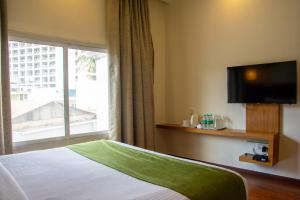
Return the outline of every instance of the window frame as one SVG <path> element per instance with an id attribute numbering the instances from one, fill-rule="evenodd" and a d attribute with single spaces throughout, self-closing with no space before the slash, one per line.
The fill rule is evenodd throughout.
<path id="1" fill-rule="evenodd" d="M 65 135 L 63 136 L 47 138 L 32 140 L 25 141 L 13 142 L 13 147 L 15 152 L 21 152 L 31 150 L 41 149 L 67 145 L 68 144 L 76 143 L 98 139 L 106 139 L 108 135 L 109 130 L 89 132 L 85 133 L 73 134 L 70 133 L 70 127 L 69 104 L 69 92 L 68 94 L 69 79 L 68 68 L 69 70 L 68 61 L 68 49 L 76 49 L 86 51 L 90 51 L 102 53 L 107 53 L 107 50 L 104 45 L 93 44 L 89 43 L 83 43 L 76 41 L 67 40 L 59 38 L 47 37 L 17 32 L 13 32 L 9 31 L 8 40 L 16 41 L 20 42 L 38 44 L 52 46 L 61 47 L 63 50 L 63 78 L 64 100 L 64 130 Z"/>

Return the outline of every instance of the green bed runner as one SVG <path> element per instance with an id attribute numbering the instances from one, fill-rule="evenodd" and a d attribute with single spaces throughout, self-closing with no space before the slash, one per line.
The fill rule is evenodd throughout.
<path id="1" fill-rule="evenodd" d="M 187 197 L 192 200 L 246 200 L 246 193 L 243 181 L 238 175 L 224 170 L 188 162 L 176 159 L 145 152 L 127 147 L 114 142 L 103 140 L 78 144 L 68 146 L 68 148 L 81 155 L 102 164 L 117 170 L 128 175 L 144 181 L 171 189 L 186 196 Z"/>

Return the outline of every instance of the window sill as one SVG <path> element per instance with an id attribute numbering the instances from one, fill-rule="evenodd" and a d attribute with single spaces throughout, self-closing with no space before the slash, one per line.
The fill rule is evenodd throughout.
<path id="1" fill-rule="evenodd" d="M 60 137 L 44 139 L 29 141 L 17 142 L 13 143 L 13 152 L 16 153 L 20 153 L 30 151 L 41 150 L 54 148 L 61 147 L 68 145 L 85 142 L 103 139 L 108 139 L 108 132 L 106 131 L 102 131 L 104 132 L 92 133 L 84 134 L 72 135 L 68 137 Z"/>

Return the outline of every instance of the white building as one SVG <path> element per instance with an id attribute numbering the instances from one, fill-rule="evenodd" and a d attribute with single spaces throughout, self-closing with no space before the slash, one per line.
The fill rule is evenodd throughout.
<path id="1" fill-rule="evenodd" d="M 15 98 L 17 100 L 24 100 L 29 98 L 29 96 L 34 88 L 55 88 L 59 86 L 57 76 L 58 66 L 62 66 L 61 65 L 58 52 L 58 48 L 50 46 L 40 45 L 35 44 L 18 42 L 14 41 L 9 41 L 9 54 L 10 72 L 11 86 L 12 98 Z"/>

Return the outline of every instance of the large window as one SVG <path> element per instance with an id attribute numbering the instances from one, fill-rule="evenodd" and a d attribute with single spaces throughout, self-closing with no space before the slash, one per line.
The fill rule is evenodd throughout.
<path id="1" fill-rule="evenodd" d="M 9 41 L 11 94 L 12 121 L 13 135 L 13 141 L 17 142 L 50 138 L 65 137 L 69 137 L 75 134 L 83 134 L 100 133 L 108 129 L 108 79 L 107 54 L 99 51 L 92 51 L 81 48 L 76 49 L 65 46 L 55 46 L 35 43 L 31 43 L 16 41 Z"/>

